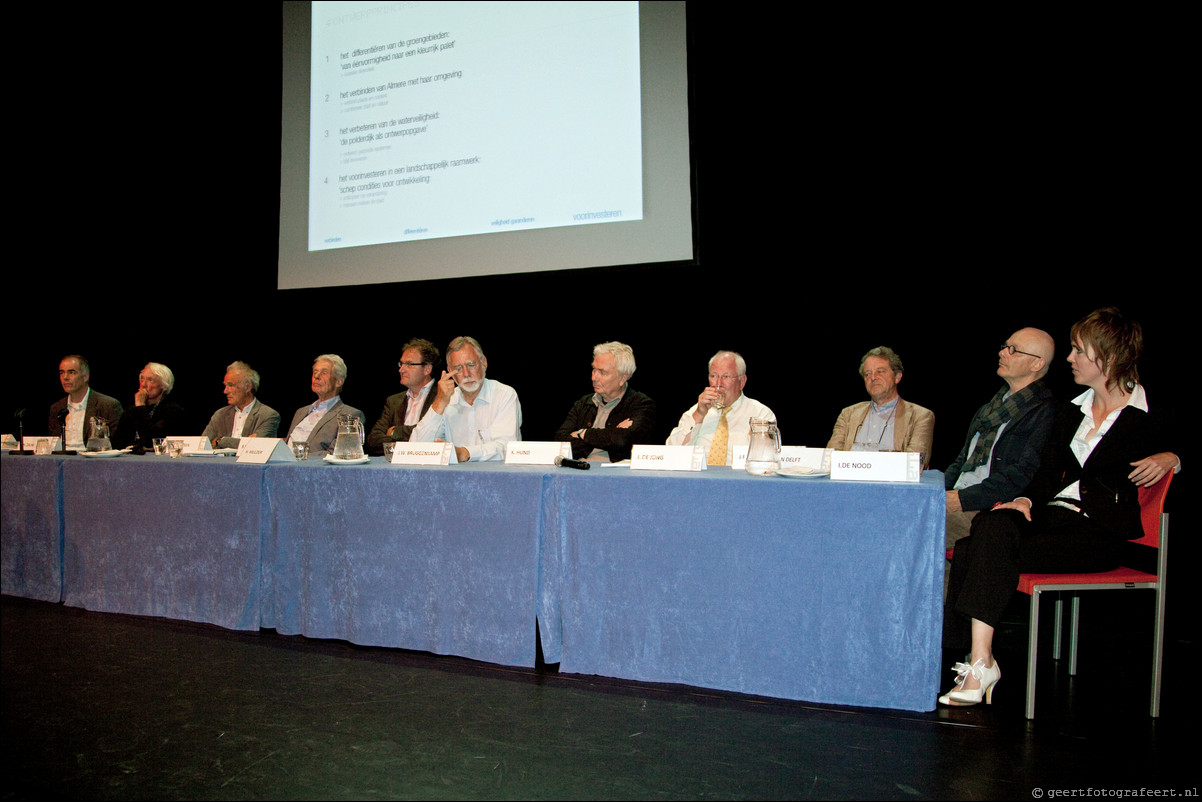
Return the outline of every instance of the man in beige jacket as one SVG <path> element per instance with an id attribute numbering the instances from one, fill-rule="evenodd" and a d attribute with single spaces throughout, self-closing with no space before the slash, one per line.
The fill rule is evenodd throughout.
<path id="1" fill-rule="evenodd" d="M 897 387 L 903 376 L 903 366 L 900 358 L 891 348 L 880 346 L 867 352 L 860 362 L 860 372 L 871 400 L 846 407 L 839 414 L 827 447 L 842 451 L 883 451 L 916 452 L 922 454 L 922 469 L 929 467 L 934 426 L 934 413 L 914 403 L 907 403 L 900 397 Z"/>

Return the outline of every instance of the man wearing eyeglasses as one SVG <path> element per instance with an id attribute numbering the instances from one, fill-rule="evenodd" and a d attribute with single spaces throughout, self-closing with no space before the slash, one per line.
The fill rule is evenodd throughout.
<path id="1" fill-rule="evenodd" d="M 406 390 L 390 396 L 386 399 L 382 412 L 367 437 L 366 444 L 369 454 L 382 455 L 384 442 L 401 442 L 408 441 L 414 428 L 432 404 L 436 396 L 433 377 L 433 371 L 441 355 L 439 350 L 430 340 L 414 339 L 404 344 L 398 367 L 400 383 Z"/>
<path id="2" fill-rule="evenodd" d="M 454 444 L 457 462 L 504 460 L 508 441 L 521 441 L 521 408 L 517 393 L 512 387 L 486 377 L 488 362 L 478 341 L 470 337 L 458 337 L 447 346 L 446 367 L 436 385 L 435 399 L 410 436 L 412 442 L 450 442 Z"/>
<path id="3" fill-rule="evenodd" d="M 993 398 L 976 412 L 969 426 L 964 444 L 958 456 L 945 471 L 945 485 L 947 492 L 947 548 L 969 533 L 972 520 L 979 511 L 991 508 L 995 503 L 1012 500 L 1023 492 L 1034 476 L 1053 423 L 1055 404 L 1053 394 L 1043 381 L 1054 358 L 1054 339 L 1043 330 L 1024 328 L 1014 333 L 999 349 L 997 373 L 1006 383 Z"/>
<path id="4" fill-rule="evenodd" d="M 732 464 L 734 446 L 749 443 L 749 422 L 752 418 L 776 420 L 775 414 L 765 405 L 743 394 L 743 390 L 747 382 L 746 363 L 741 355 L 732 351 L 720 351 L 709 360 L 707 385 L 699 395 L 697 403 L 684 413 L 666 441 L 666 445 L 690 445 L 701 449 L 707 456 L 707 464 L 718 466 Z"/>
<path id="5" fill-rule="evenodd" d="M 930 460 L 935 420 L 932 410 L 904 400 L 899 396 L 898 385 L 904 376 L 901 358 L 888 346 L 879 346 L 868 351 L 861 360 L 860 372 L 871 400 L 844 408 L 838 417 L 827 447 L 842 451 L 883 451 L 916 452 L 922 455 L 922 469 L 927 468 Z"/>

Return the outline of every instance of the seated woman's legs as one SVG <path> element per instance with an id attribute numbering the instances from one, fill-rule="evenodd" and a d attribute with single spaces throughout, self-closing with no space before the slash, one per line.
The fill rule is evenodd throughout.
<path id="1" fill-rule="evenodd" d="M 1020 512 L 1009 510 L 992 512 L 976 516 L 970 536 L 958 542 L 953 560 L 945 613 L 945 636 L 961 631 L 964 620 L 970 621 L 970 666 L 980 666 L 983 670 L 961 672 L 957 690 L 962 698 L 972 698 L 982 687 L 982 675 L 986 683 L 999 677 L 992 651 L 994 632 L 1016 588 L 1019 574 L 1023 572 L 1045 573 L 1110 570 L 1118 565 L 1121 544 L 1104 535 L 1084 516 L 1061 506 L 1038 508 L 1031 523 Z M 956 704 L 955 691 L 940 698 L 944 703 Z M 946 648 L 958 648 L 959 642 L 944 643 Z"/>
<path id="2" fill-rule="evenodd" d="M 957 638 L 953 643 L 944 642 L 946 648 L 960 648 L 964 642 L 956 636 L 969 623 L 970 663 L 957 665 L 958 677 L 957 687 L 939 700 L 946 705 L 975 704 L 981 700 L 983 684 L 988 688 L 1000 677 L 992 651 L 994 631 L 1017 584 L 1019 543 L 1030 525 L 1020 513 L 1012 510 L 981 514 L 974 520 L 971 535 L 957 543 L 953 559 L 945 612 L 945 637 Z"/>

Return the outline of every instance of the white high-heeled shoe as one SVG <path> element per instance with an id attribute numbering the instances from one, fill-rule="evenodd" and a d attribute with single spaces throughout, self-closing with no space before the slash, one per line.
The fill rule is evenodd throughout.
<path id="1" fill-rule="evenodd" d="M 969 706 L 979 704 L 983 697 L 986 704 L 992 704 L 992 691 L 1000 677 L 1000 668 L 995 658 L 993 667 L 985 667 L 983 657 L 971 665 L 967 663 L 958 663 L 953 666 L 958 675 L 956 688 L 939 697 L 938 703 L 951 706 Z M 981 684 L 978 689 L 964 689 L 964 683 L 970 674 Z"/>

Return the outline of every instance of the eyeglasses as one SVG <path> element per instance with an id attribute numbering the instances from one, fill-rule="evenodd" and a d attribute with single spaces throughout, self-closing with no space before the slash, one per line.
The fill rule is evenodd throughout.
<path id="1" fill-rule="evenodd" d="M 420 367 L 430 363 L 422 362 L 414 362 L 402 360 L 398 362 L 398 367 Z"/>
<path id="2" fill-rule="evenodd" d="M 1007 350 L 1011 356 L 1017 353 L 1034 357 L 1040 358 L 1038 355 L 1028 352 L 1021 351 L 1014 346 L 1004 342 L 1000 347 L 1001 350 Z"/>
<path id="3" fill-rule="evenodd" d="M 466 370 L 469 372 L 473 371 L 481 364 L 473 361 L 469 361 L 453 366 L 448 364 L 448 369 L 451 373 L 456 374 Z"/>
<path id="4" fill-rule="evenodd" d="M 709 373 L 708 376 L 709 381 L 720 380 L 724 382 L 740 378 L 739 375 Z"/>

